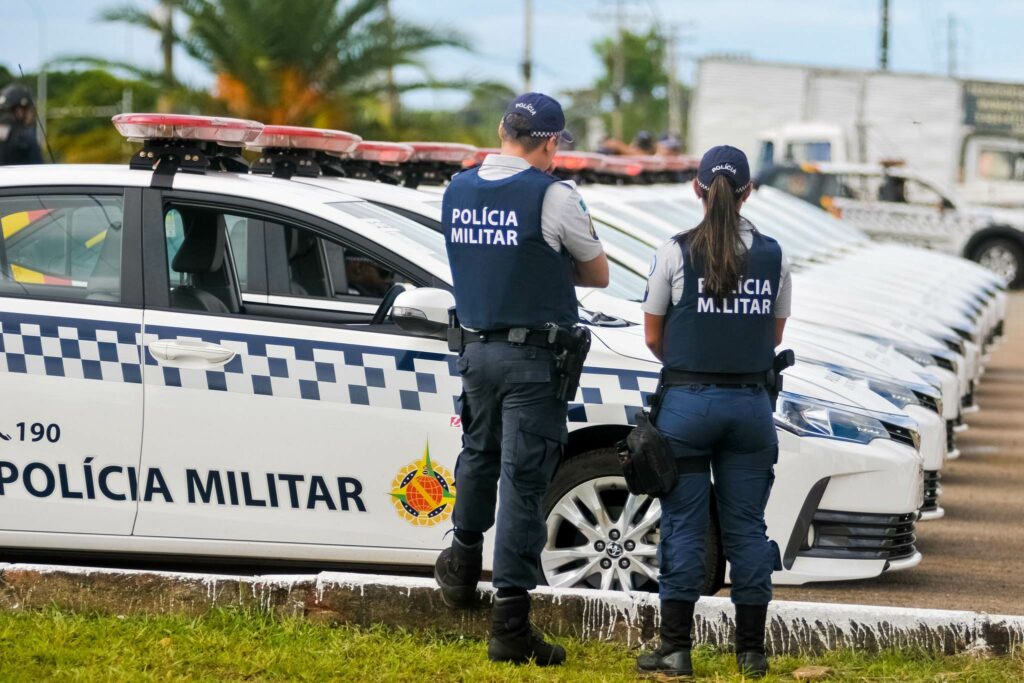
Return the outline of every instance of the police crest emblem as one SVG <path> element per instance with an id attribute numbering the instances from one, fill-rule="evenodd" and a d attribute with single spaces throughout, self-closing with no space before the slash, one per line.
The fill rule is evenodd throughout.
<path id="1" fill-rule="evenodd" d="M 433 463 L 430 457 L 428 444 L 425 448 L 423 458 L 403 468 L 393 480 L 390 496 L 397 512 L 407 521 L 417 526 L 433 526 L 447 520 L 453 511 L 456 493 L 451 473 L 446 469 Z"/>

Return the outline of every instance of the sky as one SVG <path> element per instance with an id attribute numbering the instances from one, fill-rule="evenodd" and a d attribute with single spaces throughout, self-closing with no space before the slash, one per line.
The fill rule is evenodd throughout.
<path id="1" fill-rule="evenodd" d="M 693 79 L 695 59 L 708 54 L 740 54 L 757 59 L 837 67 L 872 68 L 878 63 L 879 0 L 623 0 L 629 26 L 641 30 L 655 21 L 660 27 L 676 27 L 680 38 L 680 74 L 685 82 Z M 955 17 L 958 75 L 969 77 L 1024 82 L 1024 52 L 1019 46 L 1024 30 L 1024 0 L 891 0 L 890 68 L 896 71 L 946 73 L 949 15 Z M 0 25 L 0 63 L 16 73 L 18 63 L 31 72 L 43 61 L 66 55 L 92 55 L 159 68 L 158 40 L 143 31 L 95 21 L 102 8 L 127 3 L 150 9 L 156 0 L 3 0 L 4 15 Z M 519 71 L 523 50 L 525 0 L 392 0 L 394 14 L 407 20 L 436 27 L 452 27 L 468 37 L 472 52 L 438 49 L 426 54 L 426 67 L 437 78 L 474 78 L 502 81 L 517 89 L 523 85 Z M 591 45 L 612 30 L 617 0 L 534 0 L 534 89 L 553 93 L 587 86 L 602 72 Z M 428 92 L 412 94 L 406 103 L 420 108 L 448 108 L 459 103 L 460 93 Z M 210 85 L 212 76 L 182 53 L 177 59 L 179 77 L 195 85 Z"/>

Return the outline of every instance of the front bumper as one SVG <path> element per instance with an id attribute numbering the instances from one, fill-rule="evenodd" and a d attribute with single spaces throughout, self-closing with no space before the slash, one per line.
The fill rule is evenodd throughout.
<path id="1" fill-rule="evenodd" d="M 946 511 L 937 503 L 942 493 L 941 478 L 941 473 L 936 470 L 924 470 L 924 500 L 920 512 L 920 517 L 921 521 L 928 521 L 943 518 Z"/>
<path id="2" fill-rule="evenodd" d="M 911 557 L 917 552 L 915 546 L 916 541 L 915 528 L 918 517 L 917 513 L 890 514 L 845 512 L 819 509 L 814 514 L 807 532 L 804 546 L 797 551 L 797 557 L 809 557 L 834 559 L 899 561 Z"/>
<path id="3" fill-rule="evenodd" d="M 780 430 L 780 459 L 776 469 L 777 480 L 800 486 L 807 493 L 799 498 L 772 496 L 769 501 L 769 536 L 777 542 L 782 552 L 784 570 L 773 574 L 773 583 L 780 585 L 798 585 L 810 582 L 866 579 L 875 577 L 896 564 L 904 565 L 913 560 L 915 550 L 907 532 L 912 535 L 924 497 L 922 456 L 911 447 L 880 438 L 867 445 L 826 439 L 797 437 Z M 816 520 L 827 533 L 811 528 Z M 867 531 L 863 534 L 849 533 L 862 527 Z M 866 525 L 856 526 L 851 521 L 865 521 Z M 799 453 L 801 457 L 786 456 L 790 453 Z"/>

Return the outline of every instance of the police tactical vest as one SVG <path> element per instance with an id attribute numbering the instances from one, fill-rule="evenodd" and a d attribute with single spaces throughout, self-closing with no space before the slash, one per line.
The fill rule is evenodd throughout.
<path id="1" fill-rule="evenodd" d="M 491 330 L 518 327 L 541 328 L 547 323 L 570 325 L 578 323 L 578 308 L 569 254 L 552 249 L 544 239 L 541 227 L 542 206 L 547 190 L 556 179 L 532 167 L 505 179 L 490 181 L 479 178 L 478 167 L 457 174 L 446 189 L 442 205 L 442 221 L 453 280 L 457 312 L 461 325 L 470 329 Z"/>
<path id="2" fill-rule="evenodd" d="M 703 291 L 703 259 L 691 259 L 685 234 L 678 242 L 684 254 L 684 284 L 681 300 L 669 309 L 664 332 L 664 363 L 667 368 L 706 373 L 756 373 L 771 369 L 774 356 L 775 315 L 774 307 L 781 278 L 781 249 L 776 241 L 754 230 L 752 244 L 746 256 L 745 268 L 734 292 L 723 300 L 707 296 Z"/>

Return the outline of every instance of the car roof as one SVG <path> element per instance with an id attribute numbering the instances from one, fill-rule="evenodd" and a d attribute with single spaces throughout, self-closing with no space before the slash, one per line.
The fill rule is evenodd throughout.
<path id="1" fill-rule="evenodd" d="M 256 199 L 286 206 L 294 205 L 298 200 L 315 203 L 334 203 L 342 201 L 359 201 L 359 199 L 343 193 L 325 191 L 315 187 L 265 175 L 213 171 L 201 174 L 182 172 L 174 174 L 171 189 L 211 192 L 235 197 Z M 124 165 L 74 164 L 48 164 L 8 167 L 0 167 L 0 187 L 81 185 L 98 186 L 149 187 L 154 173 L 149 170 L 131 169 Z"/>
<path id="2" fill-rule="evenodd" d="M 322 176 L 314 178 L 295 178 L 302 184 L 342 193 L 356 198 L 405 209 L 438 219 L 440 215 L 439 198 L 437 194 L 424 192 L 406 187 L 386 184 L 376 181 Z"/>
<path id="3" fill-rule="evenodd" d="M 376 223 L 347 213 L 342 214 L 335 205 L 342 203 L 359 203 L 365 200 L 346 193 L 340 187 L 328 189 L 311 184 L 264 175 L 215 171 L 202 174 L 178 172 L 173 179 L 172 189 L 201 192 L 257 201 L 303 211 L 362 235 L 406 258 L 423 263 L 429 256 L 425 250 Z M 153 171 L 132 169 L 118 165 L 53 164 L 9 167 L 0 167 L 0 188 L 60 186 L 113 187 L 150 187 Z M 433 263 L 426 269 L 443 278 L 449 272 L 447 264 L 430 258 Z M 380 185 L 393 190 L 397 188 Z"/>

